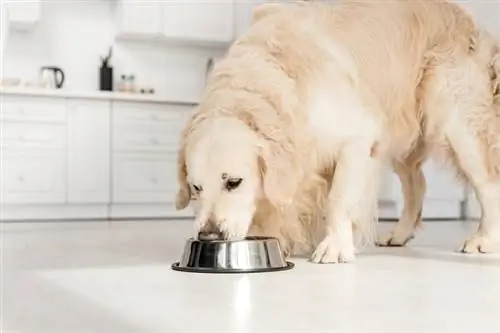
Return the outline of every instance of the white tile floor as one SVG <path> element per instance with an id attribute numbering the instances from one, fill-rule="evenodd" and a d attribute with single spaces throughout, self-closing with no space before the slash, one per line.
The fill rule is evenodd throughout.
<path id="1" fill-rule="evenodd" d="M 268 333 L 344 332 L 425 333 L 498 332 L 500 325 L 500 255 L 464 255 L 453 252 L 475 225 L 463 222 L 427 222 L 424 229 L 406 249 L 371 249 L 359 256 L 355 263 L 338 265 L 315 265 L 300 259 L 294 259 L 296 266 L 293 271 L 252 275 L 211 275 L 183 273 L 170 270 L 170 264 L 177 260 L 190 226 L 188 222 L 107 222 L 2 224 L 2 307 L 3 333 L 126 333 L 130 332 L 187 333 L 203 332 L 234 333 L 245 332 Z M 384 222 L 379 228 L 387 230 L 391 226 Z"/>

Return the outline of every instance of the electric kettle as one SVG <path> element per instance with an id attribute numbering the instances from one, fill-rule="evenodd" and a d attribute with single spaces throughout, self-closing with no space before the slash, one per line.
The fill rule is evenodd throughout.
<path id="1" fill-rule="evenodd" d="M 58 89 L 62 88 L 63 85 L 65 80 L 65 75 L 63 70 L 57 67 L 47 66 L 43 66 L 45 67 L 41 67 L 41 72 L 40 72 L 42 80 L 46 85 L 49 88 L 54 88 Z"/>

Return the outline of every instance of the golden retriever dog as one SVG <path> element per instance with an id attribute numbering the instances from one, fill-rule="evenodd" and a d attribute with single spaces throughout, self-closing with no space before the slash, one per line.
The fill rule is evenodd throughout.
<path id="1" fill-rule="evenodd" d="M 418 220 L 419 202 L 424 185 L 419 162 L 432 151 L 452 161 L 475 186 L 484 214 L 478 234 L 466 242 L 465 249 L 472 251 L 481 251 L 500 238 L 499 125 L 498 114 L 494 116 L 491 65 L 493 48 L 482 45 L 479 31 L 471 17 L 457 5 L 442 1 L 347 1 L 339 5 L 317 2 L 264 4 L 255 10 L 252 28 L 235 41 L 224 58 L 213 67 L 202 99 L 182 133 L 178 158 L 178 179 L 180 187 L 176 200 L 176 209 L 184 209 L 192 201 L 195 210 L 194 235 L 215 232 L 230 240 L 262 235 L 278 237 L 286 254 L 308 252 L 315 263 L 351 262 L 361 247 L 374 242 L 377 218 L 377 198 L 381 166 L 393 163 L 405 186 L 407 205 L 399 226 L 405 231 Z M 384 246 L 397 241 L 396 231 L 378 242 Z"/>

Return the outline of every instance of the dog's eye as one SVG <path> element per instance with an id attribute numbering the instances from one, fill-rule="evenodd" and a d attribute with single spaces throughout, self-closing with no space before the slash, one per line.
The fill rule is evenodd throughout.
<path id="1" fill-rule="evenodd" d="M 233 179 L 228 179 L 225 184 L 226 189 L 229 191 L 233 190 L 240 186 L 240 183 L 241 185 L 243 179 L 241 178 L 231 178 Z"/>
<path id="2" fill-rule="evenodd" d="M 203 190 L 202 186 L 196 185 L 192 185 L 193 189 L 197 192 L 201 192 Z"/>

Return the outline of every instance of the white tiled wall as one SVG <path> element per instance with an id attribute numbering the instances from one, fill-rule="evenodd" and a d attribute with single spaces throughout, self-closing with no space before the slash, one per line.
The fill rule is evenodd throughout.
<path id="1" fill-rule="evenodd" d="M 24 80 L 36 79 L 40 66 L 48 65 L 59 66 L 65 71 L 66 77 L 64 88 L 74 90 L 96 90 L 98 86 L 98 69 L 100 62 L 100 56 L 106 54 L 109 46 L 113 44 L 114 50 L 112 64 L 115 68 L 116 78 L 121 72 L 136 74 L 137 84 L 153 86 L 159 95 L 165 91 L 177 91 L 181 94 L 198 96 L 203 88 L 206 62 L 209 56 L 221 54 L 222 50 L 191 48 L 182 48 L 163 45 L 153 45 L 145 43 L 115 42 L 115 22 L 117 11 L 117 0 L 52 0 L 42 1 L 41 16 L 36 28 L 25 32 L 10 30 L 3 60 L 3 77 L 19 77 Z"/>

